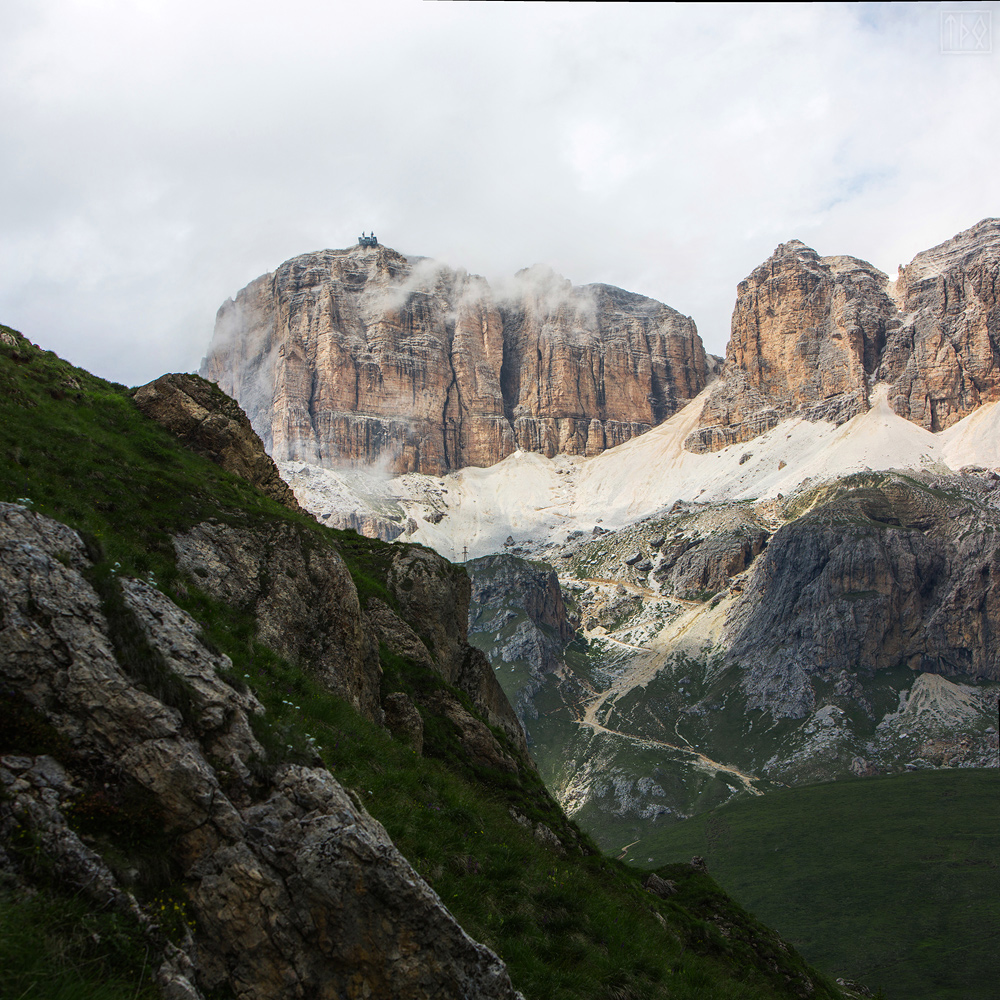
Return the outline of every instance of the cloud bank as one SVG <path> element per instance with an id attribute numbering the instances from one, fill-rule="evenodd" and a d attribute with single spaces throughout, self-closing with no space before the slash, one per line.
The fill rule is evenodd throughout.
<path id="1" fill-rule="evenodd" d="M 784 241 L 796 237 L 823 253 L 864 257 L 894 277 L 896 265 L 1000 209 L 1000 54 L 943 53 L 942 8 L 932 4 L 739 6 L 426 4 L 395 1 L 371 5 L 170 0 L 9 0 L 0 10 L 0 318 L 73 361 L 115 380 L 138 384 L 167 371 L 195 369 L 208 343 L 217 307 L 247 282 L 300 252 L 352 244 L 363 229 L 404 253 L 432 257 L 499 282 L 540 262 L 578 283 L 607 282 L 653 297 L 693 316 L 710 352 L 724 353 L 736 283 Z M 991 4 L 961 7 L 992 14 Z"/>

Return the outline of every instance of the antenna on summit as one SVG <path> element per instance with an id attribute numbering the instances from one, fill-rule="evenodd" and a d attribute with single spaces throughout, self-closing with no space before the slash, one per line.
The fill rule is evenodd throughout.
<path id="1" fill-rule="evenodd" d="M 363 231 L 362 235 L 358 239 L 358 244 L 362 246 L 373 247 L 378 246 L 378 242 L 373 230 L 370 235 L 365 235 Z"/>

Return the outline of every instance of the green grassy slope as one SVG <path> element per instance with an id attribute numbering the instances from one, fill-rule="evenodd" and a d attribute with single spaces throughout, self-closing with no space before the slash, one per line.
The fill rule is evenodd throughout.
<path id="1" fill-rule="evenodd" d="M 43 892 L 27 897 L 8 888 L 0 888 L 0 998 L 15 1000 L 156 1000 L 160 995 L 153 982 L 154 969 L 150 967 L 141 936 L 127 920 L 116 914 L 91 912 L 82 900 Z"/>
<path id="2" fill-rule="evenodd" d="M 134 673 L 143 657 L 142 642 L 118 595 L 116 577 L 129 574 L 151 580 L 200 622 L 206 639 L 233 659 L 232 683 L 250 685 L 268 710 L 256 730 L 273 766 L 283 758 L 312 763 L 317 752 L 342 783 L 355 792 L 473 937 L 493 947 L 508 964 L 514 985 L 533 998 L 719 998 L 836 997 L 837 990 L 808 971 L 802 959 L 719 891 L 709 878 L 683 865 L 664 872 L 678 883 L 678 896 L 662 901 L 641 889 L 640 873 L 599 854 L 555 853 L 537 843 L 510 815 L 510 808 L 548 825 L 569 843 L 577 835 L 531 769 L 514 776 L 471 766 L 446 720 L 425 714 L 425 754 L 420 757 L 256 641 L 254 620 L 208 598 L 177 571 L 170 536 L 210 517 L 246 526 L 278 519 L 297 526 L 316 545 L 337 547 L 351 571 L 363 602 L 369 595 L 391 598 L 383 583 L 388 549 L 383 543 L 328 529 L 275 503 L 187 449 L 134 408 L 128 389 L 104 382 L 21 340 L 13 346 L 0 342 L 0 500 L 22 503 L 81 531 L 96 565 L 89 575 L 104 603 L 120 662 Z M 163 848 L 140 835 L 149 818 L 140 799 L 102 799 L 96 787 L 89 814 L 79 817 L 114 869 L 130 875 L 139 901 L 177 900 L 183 913 L 184 875 L 163 862 Z M 15 698 L 0 690 L 0 752 L 53 753 L 73 771 L 72 753 Z M 44 866 L 20 857 L 44 891 L 39 933 L 59 948 L 72 946 L 53 914 L 63 913 L 57 887 L 45 882 Z M 384 690 L 424 691 L 443 682 L 419 666 L 383 652 Z M 10 892 L 0 896 L 0 934 L 28 918 L 30 901 Z M 166 700 L 184 698 L 152 669 L 142 681 Z M 108 1000 L 136 996 L 135 976 Z"/>
<path id="3" fill-rule="evenodd" d="M 745 907 L 780 932 L 813 963 L 830 974 L 881 987 L 889 1000 L 992 1000 L 996 995 L 996 959 L 1000 949 L 1000 775 L 994 770 L 949 770 L 920 772 L 777 791 L 762 798 L 738 801 L 678 824 L 662 827 L 648 838 L 659 853 L 674 857 L 705 856 L 711 874 Z"/>

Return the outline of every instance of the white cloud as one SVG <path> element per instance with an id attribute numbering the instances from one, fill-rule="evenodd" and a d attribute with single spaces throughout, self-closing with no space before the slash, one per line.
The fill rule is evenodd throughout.
<path id="1" fill-rule="evenodd" d="M 736 284 L 782 241 L 799 237 L 823 254 L 852 253 L 887 270 L 987 215 L 1000 214 L 999 56 L 952 57 L 940 52 L 940 9 L 931 4 L 758 6 L 361 4 L 100 0 L 12 1 L 0 10 L 0 319 L 77 362 L 121 381 L 142 382 L 168 369 L 195 368 L 207 345 L 217 305 L 249 281 L 297 253 L 352 243 L 363 228 L 405 253 L 431 256 L 496 280 L 540 262 L 578 283 L 609 282 L 659 299 L 694 317 L 710 351 L 723 353 Z"/>

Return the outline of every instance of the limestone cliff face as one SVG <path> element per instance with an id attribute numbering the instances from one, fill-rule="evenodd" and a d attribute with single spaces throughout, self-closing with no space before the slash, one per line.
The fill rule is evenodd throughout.
<path id="1" fill-rule="evenodd" d="M 546 268 L 536 267 L 518 273 L 513 297 L 500 305 L 504 324 L 505 352 L 501 381 L 506 409 L 519 448 L 553 456 L 559 453 L 594 455 L 623 442 L 662 421 L 695 396 L 707 383 L 707 360 L 693 321 L 660 303 L 606 284 L 576 288 Z"/>
<path id="2" fill-rule="evenodd" d="M 1000 544 L 997 539 L 996 479 L 977 473 L 940 483 L 873 474 L 870 482 L 832 498 L 776 531 L 762 555 L 755 561 L 727 618 L 726 639 L 729 660 L 740 664 L 749 707 L 799 719 L 814 709 L 817 695 L 814 682 L 840 677 L 845 690 L 862 689 L 877 673 L 903 664 L 913 671 L 994 681 L 1000 678 L 996 625 L 1000 618 L 1000 593 L 994 583 L 1000 573 Z"/>
<path id="3" fill-rule="evenodd" d="M 1000 399 L 1000 219 L 987 219 L 940 245 L 917 255 L 908 266 L 901 268 L 896 289 L 901 311 L 890 331 L 878 377 L 891 383 L 890 399 L 896 412 L 932 431 L 945 429 L 983 403 Z"/>
<path id="4" fill-rule="evenodd" d="M 357 247 L 301 255 L 253 282 L 219 310 L 213 341 L 201 372 L 240 402 L 275 460 L 298 459 L 320 465 L 386 463 L 394 470 L 435 474 L 469 465 L 489 466 L 519 448 L 546 453 L 595 454 L 651 427 L 694 397 L 708 381 L 708 363 L 693 322 L 660 303 L 606 286 L 575 287 L 542 268 L 521 272 L 505 296 L 497 296 L 483 279 L 425 260 L 413 261 L 386 247 Z"/>
<path id="5" fill-rule="evenodd" d="M 387 461 L 400 471 L 438 471 L 464 464 L 491 464 L 513 451 L 513 439 L 503 417 L 498 378 L 502 355 L 501 322 L 483 281 L 423 262 L 413 263 L 386 247 L 359 247 L 297 257 L 250 284 L 220 309 L 213 343 L 202 372 L 240 402 L 273 458 L 302 460 L 317 464 Z"/>
<path id="6" fill-rule="evenodd" d="M 703 411 L 700 426 L 685 442 L 690 451 L 709 451 L 754 438 L 788 415 L 842 422 L 867 409 L 871 384 L 888 381 L 894 411 L 934 432 L 948 427 L 982 403 L 1000 398 L 1000 221 L 987 219 L 939 246 L 917 255 L 900 273 L 894 287 L 876 267 L 851 257 L 821 257 L 797 240 L 782 245 L 739 286 L 725 368 Z"/>
<path id="7" fill-rule="evenodd" d="M 693 451 L 713 450 L 753 438 L 789 415 L 840 422 L 868 409 L 868 377 L 876 367 L 886 338 L 886 328 L 896 309 L 887 291 L 888 278 L 870 264 L 851 257 L 823 257 L 797 240 L 780 245 L 772 256 L 739 285 L 723 378 L 706 403 L 700 427 L 688 439 L 686 446 Z"/>

